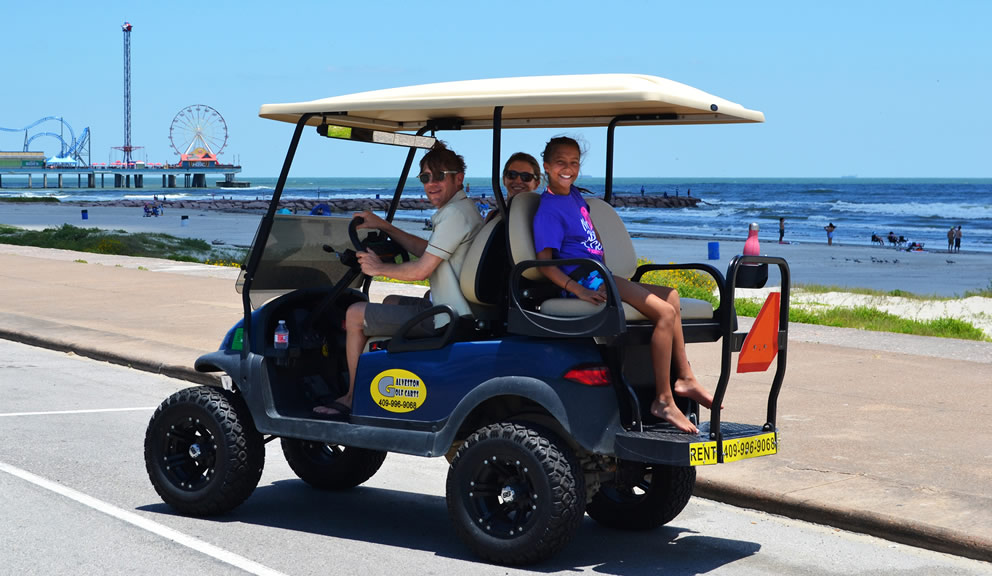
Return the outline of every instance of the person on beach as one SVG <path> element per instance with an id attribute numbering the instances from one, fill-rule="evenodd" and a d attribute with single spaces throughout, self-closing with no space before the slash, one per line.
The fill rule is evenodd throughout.
<path id="1" fill-rule="evenodd" d="M 954 226 L 951 226 L 947 233 L 947 249 L 948 253 L 953 252 L 954 246 L 955 234 L 956 230 Z"/>
<path id="2" fill-rule="evenodd" d="M 961 225 L 958 225 L 954 233 L 954 252 L 959 254 L 960 250 L 962 237 L 962 232 Z"/>
<path id="3" fill-rule="evenodd" d="M 463 189 L 466 165 L 463 158 L 440 141 L 421 159 L 419 179 L 423 184 L 428 200 L 438 209 L 431 218 L 433 229 L 428 240 L 408 233 L 368 211 L 354 214 L 365 221 L 356 227 L 382 230 L 418 259 L 402 263 L 384 262 L 372 251 L 359 252 L 357 256 L 363 272 L 370 276 L 381 276 L 408 281 L 430 280 L 430 299 L 392 295 L 386 297 L 382 304 L 357 302 L 350 305 L 345 314 L 345 343 L 349 382 L 348 392 L 329 404 L 315 407 L 314 412 L 321 416 L 340 417 L 351 414 L 358 361 L 371 335 L 391 335 L 409 319 L 434 305 L 448 304 L 460 315 L 468 315 L 471 311 L 461 292 L 458 278 L 469 247 L 482 223 L 478 210 Z M 434 318 L 429 318 L 410 333 L 414 336 L 432 334 L 436 326 Z"/>
<path id="4" fill-rule="evenodd" d="M 827 233 L 828 246 L 832 245 L 833 236 L 836 228 L 831 221 L 826 227 L 825 225 L 824 229 Z"/>
<path id="5" fill-rule="evenodd" d="M 541 171 L 540 166 L 535 158 L 526 152 L 517 152 L 510 156 L 503 168 L 503 185 L 507 194 L 507 203 L 520 193 L 536 191 L 541 181 L 540 175 Z M 497 212 L 492 210 L 486 219 L 486 223 L 494 218 Z"/>
<path id="6" fill-rule="evenodd" d="M 542 155 L 547 187 L 543 194 L 533 223 L 535 251 L 539 260 L 587 258 L 603 261 L 603 248 L 598 234 L 591 220 L 587 203 L 582 198 L 580 190 L 574 185 L 581 168 L 581 152 L 577 141 L 567 137 L 555 137 L 548 142 Z M 681 321 L 679 294 L 674 288 L 640 284 L 614 276 L 620 299 L 636 308 L 655 324 L 650 347 L 655 378 L 655 396 L 649 410 L 654 416 L 667 421 L 682 431 L 696 433 L 697 429 L 674 403 L 671 378 L 673 363 L 677 370 L 674 392 L 692 399 L 709 409 L 714 398 L 697 380 L 687 359 Z M 598 305 L 605 302 L 605 287 L 600 278 L 585 275 L 577 266 L 540 268 L 548 280 L 573 297 Z"/>
<path id="7" fill-rule="evenodd" d="M 779 245 L 784 243 L 783 238 L 784 240 L 785 228 L 784 217 L 779 217 Z"/>

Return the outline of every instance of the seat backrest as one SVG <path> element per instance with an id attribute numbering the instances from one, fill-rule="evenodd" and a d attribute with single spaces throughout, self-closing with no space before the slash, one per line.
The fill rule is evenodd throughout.
<path id="1" fill-rule="evenodd" d="M 636 269 L 637 261 L 633 244 L 622 221 L 614 208 L 600 198 L 587 197 L 586 201 L 590 209 L 590 216 L 604 246 L 604 262 L 613 274 L 625 278 L 631 277 Z M 516 195 L 510 209 L 507 233 L 509 235 L 511 258 L 514 264 L 524 261 L 536 259 L 533 234 L 533 220 L 540 202 L 540 194 L 533 193 Z M 531 280 L 539 280 L 544 278 L 543 274 L 536 268 L 526 270 L 523 276 Z"/>
<path id="2" fill-rule="evenodd" d="M 465 298 L 473 309 L 480 307 L 491 307 L 500 303 L 507 283 L 506 227 L 502 217 L 498 216 L 483 225 L 470 246 L 465 258 L 459 277 L 460 287 Z"/>
<path id="3" fill-rule="evenodd" d="M 540 193 L 523 193 L 515 196 L 509 210 L 507 229 L 511 261 L 515 265 L 523 261 L 536 259 L 533 234 L 533 220 L 540 202 Z M 545 278 L 539 269 L 532 268 L 525 271 L 523 276 L 530 280 L 540 280 Z"/>

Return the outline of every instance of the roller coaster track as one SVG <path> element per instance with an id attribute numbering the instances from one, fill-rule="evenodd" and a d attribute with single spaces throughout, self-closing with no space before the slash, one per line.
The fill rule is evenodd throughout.
<path id="1" fill-rule="evenodd" d="M 83 159 L 80 154 L 89 142 L 89 128 L 85 127 L 77 140 L 74 130 L 62 117 L 48 116 L 40 119 L 20 129 L 0 127 L 0 131 L 9 132 L 24 132 L 25 138 L 23 152 L 29 151 L 30 145 L 35 139 L 45 136 L 55 138 L 61 145 L 59 157 L 71 157 L 81 162 L 88 163 L 88 159 Z M 47 121 L 57 121 L 69 132 L 70 140 L 66 141 L 61 134 L 47 131 L 35 133 L 29 137 L 28 132 L 33 128 Z"/>

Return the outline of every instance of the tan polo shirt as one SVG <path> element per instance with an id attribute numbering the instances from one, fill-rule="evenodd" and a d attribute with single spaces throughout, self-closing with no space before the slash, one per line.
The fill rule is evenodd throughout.
<path id="1" fill-rule="evenodd" d="M 443 260 L 431 275 L 429 280 L 433 304 L 448 304 L 460 315 L 472 314 L 471 308 L 461 292 L 459 277 L 465 258 L 471 244 L 482 224 L 482 219 L 473 201 L 469 199 L 463 189 L 459 191 L 431 217 L 433 231 L 428 241 L 426 252 L 435 255 Z M 438 327 L 447 323 L 447 317 L 436 316 L 435 320 Z"/>

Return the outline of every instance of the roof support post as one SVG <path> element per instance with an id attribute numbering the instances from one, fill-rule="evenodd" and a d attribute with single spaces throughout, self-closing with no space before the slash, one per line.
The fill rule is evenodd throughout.
<path id="1" fill-rule="evenodd" d="M 614 155 L 614 147 L 615 129 L 618 124 L 622 122 L 636 122 L 674 120 L 677 119 L 677 114 L 667 113 L 665 114 L 644 114 L 624 115 L 616 116 L 609 122 L 607 132 L 606 168 L 604 201 L 611 204 L 613 179 Z"/>
<path id="2" fill-rule="evenodd" d="M 605 186 L 604 201 L 612 205 L 613 172 L 614 162 L 614 142 L 615 130 L 617 123 L 621 120 L 622 116 L 618 116 L 613 118 L 610 122 L 607 129 L 606 157 L 605 180 Z"/>
<path id="3" fill-rule="evenodd" d="M 292 164 L 303 130 L 309 120 L 315 114 L 303 114 L 298 121 L 291 141 L 269 206 L 259 225 L 246 265 L 242 290 L 243 308 L 244 313 L 242 357 L 246 358 L 250 349 L 251 311 L 250 293 L 254 274 L 261 260 L 262 254 L 273 224 L 274 216 Z"/>
<path id="4" fill-rule="evenodd" d="M 494 108 L 493 117 L 493 139 L 492 152 L 493 156 L 492 165 L 492 185 L 494 197 L 499 213 L 503 215 L 504 219 L 508 216 L 506 207 L 502 193 L 500 184 L 501 176 L 500 159 L 501 153 L 501 144 L 502 106 L 498 106 Z"/>
<path id="5" fill-rule="evenodd" d="M 392 222 L 396 209 L 399 205 L 399 200 L 405 187 L 413 161 L 417 149 L 411 147 L 408 151 L 407 157 L 396 187 L 393 200 L 390 204 L 386 217 L 387 221 Z M 417 131 L 416 135 L 421 136 L 433 127 L 426 125 Z"/>

